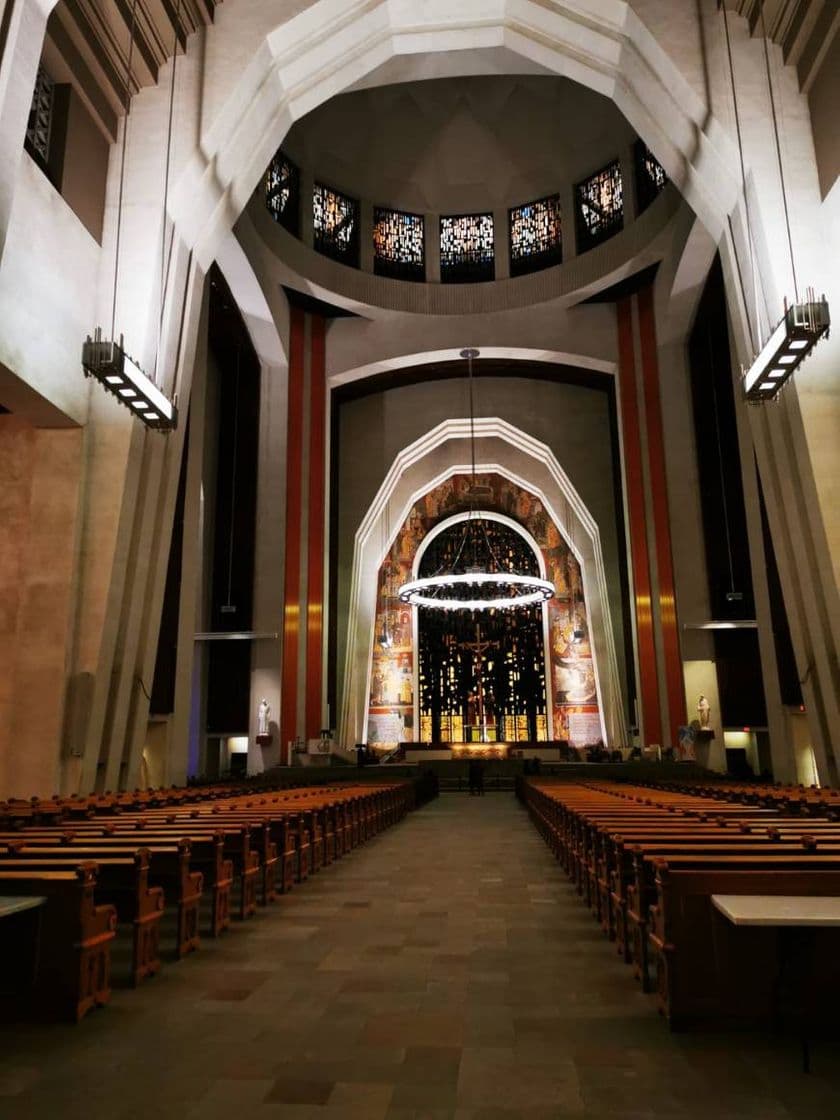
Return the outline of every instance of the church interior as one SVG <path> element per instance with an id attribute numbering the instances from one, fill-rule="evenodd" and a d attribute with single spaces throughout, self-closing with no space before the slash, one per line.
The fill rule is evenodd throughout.
<path id="1" fill-rule="evenodd" d="M 836 1020 L 840 972 L 840 347 L 830 319 L 840 304 L 840 7 L 825 0 L 0 0 L 0 1032 L 0 1118 L 229 1117 L 504 1120 L 517 1118 L 810 1120 L 840 1107 Z"/>

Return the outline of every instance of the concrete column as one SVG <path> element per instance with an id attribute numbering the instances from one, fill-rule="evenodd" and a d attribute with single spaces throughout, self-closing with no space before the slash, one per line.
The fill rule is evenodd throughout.
<path id="1" fill-rule="evenodd" d="M 440 214 L 425 214 L 424 229 L 426 260 L 426 281 L 432 283 L 440 283 Z"/>
<path id="2" fill-rule="evenodd" d="M 373 204 L 366 200 L 361 200 L 359 204 L 359 220 L 360 254 L 359 266 L 362 272 L 372 273 L 374 269 L 373 227 L 374 223 L 373 212 Z"/>
<path id="3" fill-rule="evenodd" d="M 574 195 L 574 186 L 570 183 L 564 183 L 559 190 L 562 220 L 563 254 L 563 261 L 566 262 L 573 259 L 577 256 Z"/>
<path id="4" fill-rule="evenodd" d="M 496 208 L 493 213 L 494 229 L 495 275 L 496 280 L 508 279 L 510 275 L 510 255 L 508 211 L 507 207 Z"/>
<path id="5" fill-rule="evenodd" d="M 201 652 L 195 640 L 196 631 L 203 630 L 202 590 L 203 586 L 204 552 L 202 534 L 202 490 L 203 466 L 207 433 L 206 419 L 207 389 L 207 324 L 205 316 L 200 326 L 189 411 L 189 443 L 187 451 L 180 593 L 174 699 L 169 755 L 167 761 L 167 781 L 182 785 L 190 773 L 190 751 L 197 664 Z"/>
<path id="6" fill-rule="evenodd" d="M 300 218 L 301 222 L 300 231 L 300 238 L 304 245 L 312 248 L 314 243 L 313 218 L 313 201 L 314 179 L 311 169 L 301 169 L 300 176 L 300 191 L 301 197 Z"/>
<path id="7" fill-rule="evenodd" d="M 635 178 L 635 166 L 633 144 L 624 147 L 621 151 L 619 157 L 622 181 L 624 224 L 625 228 L 638 217 L 638 209 L 637 186 Z"/>
<path id="8" fill-rule="evenodd" d="M 151 682 L 154 674 L 168 562 L 186 428 L 186 414 L 182 416 L 177 430 L 158 440 L 149 466 L 149 498 L 139 530 L 139 539 L 145 542 L 150 555 L 143 583 L 130 588 L 131 598 L 141 597 L 145 605 L 131 660 L 122 662 L 123 684 L 127 664 L 133 664 L 133 678 Z M 206 320 L 207 288 L 203 271 L 188 256 L 182 245 L 175 250 L 180 263 L 173 280 L 171 298 L 167 303 L 164 333 L 161 346 L 163 367 L 175 371 L 173 381 L 185 409 L 190 397 L 200 323 Z M 127 723 L 122 764 L 127 787 L 131 788 L 138 780 L 141 754 L 148 724 L 149 702 L 148 687 L 134 690 Z"/>
<path id="9" fill-rule="evenodd" d="M 0 258 L 1 262 L 11 212 L 18 169 L 22 157 L 27 121 L 45 34 L 48 15 L 54 5 L 48 0 L 16 0 L 10 11 L 0 10 L 0 18 L 8 22 L 6 39 L 0 59 Z"/>
<path id="10" fill-rule="evenodd" d="M 249 773 L 258 773 L 280 762 L 281 658 L 280 634 L 282 630 L 285 529 L 285 489 L 288 368 L 262 362 L 261 375 L 257 500 L 257 529 L 254 562 L 254 595 L 253 626 L 254 632 L 275 636 L 254 640 L 251 653 L 251 686 L 249 716 Z M 273 740 L 269 748 L 256 744 L 258 706 L 264 697 L 271 707 L 270 728 Z"/>

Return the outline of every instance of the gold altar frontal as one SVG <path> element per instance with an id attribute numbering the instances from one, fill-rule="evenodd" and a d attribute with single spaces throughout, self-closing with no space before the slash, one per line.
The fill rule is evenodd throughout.
<path id="1" fill-rule="evenodd" d="M 441 745 L 451 750 L 453 759 L 505 759 L 509 757 L 511 744 L 500 742 L 485 742 L 476 741 L 472 742 L 450 743 Z"/>

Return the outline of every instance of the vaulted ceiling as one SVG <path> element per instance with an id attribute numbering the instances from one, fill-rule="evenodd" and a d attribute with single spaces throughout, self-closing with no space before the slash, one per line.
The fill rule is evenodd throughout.
<path id="1" fill-rule="evenodd" d="M 129 90 L 132 95 L 157 82 L 159 69 L 174 53 L 177 33 L 178 49 L 183 51 L 189 34 L 212 21 L 215 9 L 220 0 L 60 0 L 50 16 L 44 52 L 45 61 L 54 79 L 72 81 L 100 127 L 109 139 L 115 140 L 118 119 L 124 110 L 127 67 L 133 17 L 135 30 Z"/>

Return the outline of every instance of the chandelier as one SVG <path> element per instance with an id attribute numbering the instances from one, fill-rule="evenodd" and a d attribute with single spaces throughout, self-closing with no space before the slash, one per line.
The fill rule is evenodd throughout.
<path id="1" fill-rule="evenodd" d="M 432 575 L 412 580 L 401 586 L 398 593 L 401 601 L 414 606 L 443 610 L 470 610 L 517 609 L 544 602 L 552 598 L 556 590 L 551 582 L 516 570 L 501 560 L 494 549 L 487 531 L 487 519 L 476 512 L 475 501 L 478 490 L 476 484 L 473 361 L 480 353 L 475 349 L 463 349 L 460 354 L 468 363 L 471 462 L 470 508 L 456 556 Z"/>

